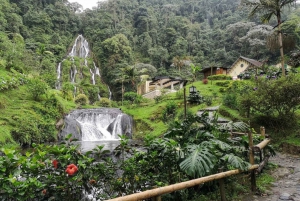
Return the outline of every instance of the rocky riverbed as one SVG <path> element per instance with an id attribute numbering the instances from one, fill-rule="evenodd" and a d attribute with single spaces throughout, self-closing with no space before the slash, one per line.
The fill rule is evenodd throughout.
<path id="1" fill-rule="evenodd" d="M 270 158 L 268 161 L 279 166 L 271 173 L 273 177 L 275 177 L 276 181 L 272 183 L 271 187 L 264 194 L 260 195 L 255 194 L 249 195 L 242 201 L 286 201 L 284 200 L 300 201 L 300 155 L 293 155 L 282 153 L 277 153 L 276 156 Z"/>

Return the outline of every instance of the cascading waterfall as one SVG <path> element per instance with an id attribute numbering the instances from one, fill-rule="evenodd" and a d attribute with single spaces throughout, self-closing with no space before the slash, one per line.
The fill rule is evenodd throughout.
<path id="1" fill-rule="evenodd" d="M 93 62 L 94 68 L 94 74 L 92 75 L 92 79 L 95 80 L 95 75 L 98 76 L 100 77 L 98 78 L 101 78 L 100 69 L 96 66 L 95 62 Z M 101 99 L 100 92 L 98 95 L 98 99 L 100 100 Z M 93 84 L 95 85 L 94 82 Z"/>
<path id="2" fill-rule="evenodd" d="M 101 78 L 100 70 L 99 69 L 96 65 L 95 62 L 93 62 L 95 70 L 95 74 L 97 75 Z"/>
<path id="3" fill-rule="evenodd" d="M 90 141 L 113 140 L 117 140 L 119 139 L 118 135 L 125 135 L 131 138 L 132 132 L 132 119 L 129 115 L 122 113 L 121 109 L 115 108 L 99 108 L 97 109 L 86 109 L 76 110 L 72 112 L 64 118 L 64 127 L 59 134 L 60 138 L 63 139 L 67 134 L 72 133 L 73 137 L 78 139 L 81 141 Z"/>
<path id="4" fill-rule="evenodd" d="M 83 58 L 86 58 L 88 56 L 89 52 L 89 45 L 86 39 L 80 34 L 76 39 L 73 46 L 71 51 L 69 55 L 69 56 L 73 57 L 75 56 Z"/>
<path id="5" fill-rule="evenodd" d="M 74 56 L 80 57 L 85 59 L 85 66 L 87 66 L 87 59 L 89 52 L 89 45 L 87 41 L 82 35 L 78 35 L 78 36 L 75 41 L 71 51 L 69 55 L 72 59 L 71 60 L 73 61 L 73 65 L 70 71 L 70 78 L 72 83 L 74 83 L 76 78 L 77 70 L 76 66 L 74 63 Z"/>
<path id="6" fill-rule="evenodd" d="M 92 84 L 95 85 L 96 84 L 95 81 L 95 74 L 91 68 L 90 71 L 92 80 Z"/>
<path id="7" fill-rule="evenodd" d="M 112 97 L 112 93 L 108 85 L 109 95 L 109 99 L 110 101 Z"/>
<path id="8" fill-rule="evenodd" d="M 70 70 L 70 78 L 72 83 L 75 83 L 75 79 L 77 72 L 76 66 L 74 65 Z"/>
<path id="9" fill-rule="evenodd" d="M 57 76 L 56 89 L 59 89 L 57 90 L 61 89 L 61 79 L 60 81 L 61 75 L 61 66 L 62 62 L 61 61 L 58 65 L 57 70 Z"/>

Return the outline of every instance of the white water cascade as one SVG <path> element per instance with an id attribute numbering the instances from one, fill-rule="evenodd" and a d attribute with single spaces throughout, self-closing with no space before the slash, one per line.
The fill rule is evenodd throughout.
<path id="1" fill-rule="evenodd" d="M 75 64 L 74 63 L 74 56 L 80 57 L 85 59 L 85 66 L 87 66 L 87 58 L 89 54 L 89 45 L 87 41 L 82 35 L 78 35 L 78 36 L 75 41 L 70 53 L 69 54 L 73 63 L 72 67 L 70 71 L 70 78 L 72 83 L 76 82 L 75 81 L 76 76 L 77 72 L 77 68 Z"/>
<path id="2" fill-rule="evenodd" d="M 112 97 L 112 93 L 108 85 L 109 95 L 109 99 L 110 101 Z"/>
<path id="3" fill-rule="evenodd" d="M 101 78 L 100 70 L 99 69 L 96 65 L 95 62 L 93 62 L 95 70 L 95 74 L 97 75 Z"/>
<path id="4" fill-rule="evenodd" d="M 55 85 L 56 89 L 60 90 L 61 88 L 61 65 L 64 60 L 63 61 L 59 63 L 57 67 L 57 72 L 56 70 L 57 74 L 57 78 L 56 87 Z"/>
<path id="5" fill-rule="evenodd" d="M 92 80 L 92 84 L 95 85 L 96 84 L 95 79 L 95 74 L 91 68 L 90 71 Z"/>
<path id="6" fill-rule="evenodd" d="M 122 113 L 121 109 L 115 108 L 100 108 L 96 109 L 87 109 L 75 110 L 65 117 L 64 122 L 64 127 L 61 131 L 59 135 L 62 140 L 67 134 L 72 133 L 73 137 L 78 139 L 81 141 L 90 141 L 113 140 L 118 140 L 120 135 L 125 135 L 131 138 L 132 132 L 132 118 L 126 114 Z"/>

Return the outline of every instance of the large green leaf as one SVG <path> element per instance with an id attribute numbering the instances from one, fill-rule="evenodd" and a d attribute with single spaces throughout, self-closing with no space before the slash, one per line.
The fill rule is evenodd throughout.
<path id="1" fill-rule="evenodd" d="M 214 162 L 216 158 L 210 151 L 208 147 L 199 145 L 191 145 L 189 146 L 188 147 L 188 154 L 186 159 L 180 163 L 180 167 L 184 172 L 190 176 L 195 177 L 201 177 L 208 174 L 214 167 Z"/>
<path id="2" fill-rule="evenodd" d="M 218 147 L 221 151 L 227 151 L 231 149 L 232 149 L 232 147 L 226 143 L 222 141 L 216 139 L 212 139 L 214 140 L 211 140 L 214 145 Z"/>
<path id="3" fill-rule="evenodd" d="M 234 168 L 242 170 L 248 170 L 249 166 L 250 168 L 250 163 L 249 163 L 245 161 L 239 157 L 232 154 L 227 154 L 220 159 L 221 160 L 222 160 L 228 165 L 233 167 Z"/>

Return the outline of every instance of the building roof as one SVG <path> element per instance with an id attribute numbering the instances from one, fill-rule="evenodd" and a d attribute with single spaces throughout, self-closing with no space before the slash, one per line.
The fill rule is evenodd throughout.
<path id="1" fill-rule="evenodd" d="M 150 83 L 150 85 L 154 85 L 158 83 L 162 82 L 163 85 L 166 85 L 172 82 L 176 85 L 177 84 L 183 83 L 185 87 L 187 80 L 185 80 L 179 77 L 162 76 L 157 76 L 155 77 L 154 77 Z"/>
<path id="2" fill-rule="evenodd" d="M 229 68 L 231 68 L 236 64 L 239 59 L 242 59 L 257 67 L 261 67 L 263 64 L 263 63 L 253 59 L 248 58 L 241 56 L 232 64 L 233 65 Z"/>

